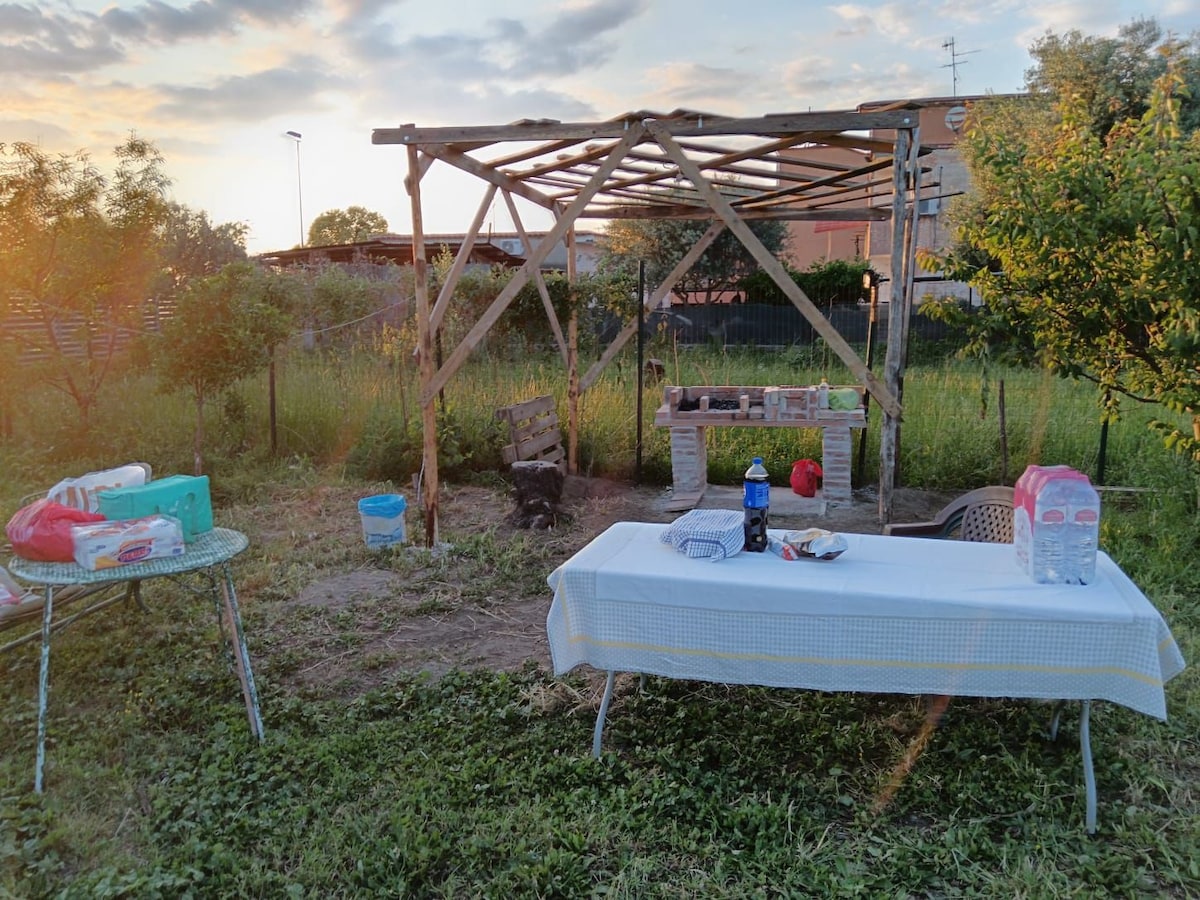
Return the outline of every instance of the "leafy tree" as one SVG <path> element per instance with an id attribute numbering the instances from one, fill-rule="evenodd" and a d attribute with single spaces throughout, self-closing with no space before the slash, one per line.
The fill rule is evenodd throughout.
<path id="1" fill-rule="evenodd" d="M 941 261 L 952 277 L 970 282 L 986 301 L 987 315 L 971 324 L 971 349 L 980 350 L 997 341 L 1016 347 L 1060 375 L 1092 381 L 1099 387 L 1109 417 L 1116 418 L 1121 397 L 1160 404 L 1178 412 L 1200 410 L 1200 265 L 1200 131 L 1185 137 L 1179 123 L 1184 76 L 1173 59 L 1155 84 L 1144 116 L 1116 121 L 1103 139 L 1098 135 L 1087 100 L 1077 94 L 1059 104 L 1060 123 L 1048 132 L 1010 130 L 981 112 L 965 137 L 965 153 L 977 191 L 976 212 L 959 226 L 960 249 Z M 1200 442 L 1170 425 L 1160 424 L 1167 443 L 1200 457 Z M 953 310 L 943 305 L 939 314 L 952 317 Z"/>
<path id="2" fill-rule="evenodd" d="M 165 216 L 160 227 L 161 273 L 154 286 L 153 296 L 158 299 L 171 299 L 192 279 L 215 274 L 226 265 L 247 259 L 246 242 L 249 227 L 244 223 L 225 223 L 213 226 L 206 212 L 172 202 L 167 205 Z"/>
<path id="3" fill-rule="evenodd" d="M 165 390 L 185 389 L 190 393 L 196 412 L 193 449 L 195 475 L 203 474 L 204 413 L 205 403 L 246 376 L 267 366 L 272 348 L 284 340 L 290 331 L 286 282 L 279 276 L 247 262 L 228 265 L 217 274 L 192 281 L 180 296 L 175 315 L 166 322 L 156 342 L 154 363 Z"/>
<path id="4" fill-rule="evenodd" d="M 388 229 L 388 222 L 381 214 L 368 210 L 364 207 L 355 205 L 344 209 L 329 210 L 317 216 L 310 225 L 307 238 L 309 246 L 323 246 L 355 243 L 366 239 L 373 234 L 386 233 Z"/>
<path id="5" fill-rule="evenodd" d="M 1117 122 L 1141 117 L 1148 111 L 1153 84 L 1167 69 L 1163 50 L 1170 46 L 1177 74 L 1190 89 L 1180 96 L 1180 126 L 1188 133 L 1200 125 L 1200 47 L 1195 36 L 1186 42 L 1165 41 L 1162 30 L 1154 18 L 1142 18 L 1122 27 L 1115 38 L 1087 36 L 1074 29 L 1064 35 L 1046 34 L 1029 49 L 1035 65 L 1026 72 L 1027 89 L 1035 96 L 1059 103 L 1069 101 L 1081 104 L 1098 135 L 1105 136 Z"/>
<path id="6" fill-rule="evenodd" d="M 157 270 L 157 230 L 167 210 L 164 196 L 168 183 L 161 156 L 152 143 L 132 136 L 115 149 L 116 169 L 112 179 L 106 179 L 83 151 L 70 155 L 50 155 L 35 145 L 22 142 L 0 146 L 0 285 L 0 318 L 16 308 L 34 319 L 38 328 L 18 335 L 23 350 L 40 359 L 37 375 L 72 398 L 85 429 L 100 390 L 112 366 L 123 336 L 140 325 L 141 305 Z"/>
<path id="7" fill-rule="evenodd" d="M 860 259 L 852 261 L 842 260 L 816 261 L 805 270 L 795 270 L 785 264 L 785 268 L 795 282 L 813 302 L 820 306 L 828 304 L 854 304 L 866 293 L 862 287 L 863 276 L 870 268 L 869 262 Z M 757 270 L 741 280 L 738 286 L 744 291 L 747 303 L 790 306 L 792 302 L 767 273 Z"/>
<path id="8" fill-rule="evenodd" d="M 629 276 L 636 275 L 639 260 L 645 260 L 647 288 L 652 290 L 660 284 L 710 226 L 706 220 L 650 219 L 644 220 L 617 220 L 610 223 L 602 243 L 600 271 Z M 758 268 L 757 262 L 735 235 L 725 229 L 672 290 L 679 296 L 700 295 L 705 303 L 711 303 L 722 292 L 734 289 L 742 279 Z M 749 223 L 752 231 L 772 254 L 779 255 L 787 232 L 785 223 L 777 221 L 757 220 Z"/>

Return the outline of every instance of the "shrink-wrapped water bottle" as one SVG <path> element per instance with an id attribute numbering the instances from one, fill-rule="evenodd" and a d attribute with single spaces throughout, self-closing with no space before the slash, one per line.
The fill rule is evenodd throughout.
<path id="1" fill-rule="evenodd" d="M 1098 496 L 1086 475 L 1065 466 L 1031 467 L 1019 482 L 1015 495 L 1014 541 L 1019 557 L 1036 582 L 1047 584 L 1087 584 L 1094 581 L 1100 508 Z M 1028 542 L 1028 551 L 1023 550 L 1024 542 Z"/>
<path id="2" fill-rule="evenodd" d="M 1036 499 L 1036 522 L 1033 528 L 1032 576 L 1036 582 L 1046 584 L 1058 584 L 1067 582 L 1066 549 L 1066 525 L 1068 510 L 1065 488 L 1068 482 L 1064 479 L 1054 479 L 1047 482 L 1038 493 Z"/>
<path id="3" fill-rule="evenodd" d="M 1089 584 L 1095 580 L 1096 556 L 1098 546 L 1099 496 L 1088 480 L 1084 479 L 1072 481 L 1068 491 L 1065 553 L 1066 584 Z"/>
<path id="4" fill-rule="evenodd" d="M 755 457 L 744 475 L 744 495 L 743 499 L 744 515 L 745 551 L 762 552 L 767 548 L 767 538 L 769 499 L 769 477 L 760 457 Z"/>

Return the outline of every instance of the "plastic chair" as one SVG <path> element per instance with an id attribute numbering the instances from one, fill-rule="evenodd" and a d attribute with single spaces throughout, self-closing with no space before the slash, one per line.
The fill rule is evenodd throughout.
<path id="1" fill-rule="evenodd" d="M 915 523 L 897 523 L 885 525 L 883 531 L 884 535 L 939 538 L 956 538 L 966 541 L 1011 543 L 1013 539 L 1013 488 L 1008 486 L 986 486 L 966 493 L 945 506 L 931 521 Z"/>

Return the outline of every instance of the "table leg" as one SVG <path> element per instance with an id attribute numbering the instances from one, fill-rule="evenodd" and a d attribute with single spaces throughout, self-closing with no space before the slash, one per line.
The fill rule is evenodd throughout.
<path id="1" fill-rule="evenodd" d="M 1082 705 L 1080 728 L 1080 739 L 1085 781 L 1086 811 L 1085 824 L 1087 833 L 1091 836 L 1095 834 L 1097 826 L 1097 800 L 1093 761 L 1090 744 L 1090 700 L 1083 700 Z"/>
<path id="2" fill-rule="evenodd" d="M 235 661 L 252 732 L 260 741 L 263 737 L 263 728 L 256 690 L 241 618 L 237 603 L 236 594 L 229 565 L 225 563 L 222 567 L 221 589 L 225 607 L 235 645 Z"/>
<path id="3" fill-rule="evenodd" d="M 601 754 L 601 743 L 603 728 L 614 687 L 615 671 L 610 669 L 607 673 L 606 683 L 594 731 L 592 752 L 594 757 L 599 758 Z"/>
<path id="4" fill-rule="evenodd" d="M 1049 739 L 1054 742 L 1057 738 L 1058 731 L 1061 720 L 1061 716 L 1067 701 L 1060 700 L 1055 702 L 1048 728 Z"/>
<path id="5" fill-rule="evenodd" d="M 46 596 L 43 611 L 42 642 L 39 677 L 39 694 L 35 775 L 34 791 L 42 794 L 45 756 L 46 719 L 48 700 L 48 691 L 51 625 L 54 588 L 49 584 L 46 589 Z"/>

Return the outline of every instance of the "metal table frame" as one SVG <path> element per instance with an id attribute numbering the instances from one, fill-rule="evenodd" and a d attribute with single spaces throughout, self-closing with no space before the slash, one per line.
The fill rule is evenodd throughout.
<path id="1" fill-rule="evenodd" d="M 44 787 L 46 724 L 48 703 L 51 633 L 58 624 L 53 621 L 54 592 L 58 589 L 77 585 L 100 586 L 129 582 L 127 596 L 131 595 L 140 602 L 140 582 L 165 576 L 197 594 L 210 596 L 215 602 L 219 623 L 228 623 L 234 658 L 252 734 L 261 741 L 264 728 L 229 561 L 248 547 L 245 534 L 230 529 L 215 528 L 188 545 L 181 556 L 92 571 L 71 563 L 46 563 L 14 558 L 8 566 L 9 573 L 20 580 L 44 586 L 46 595 L 42 615 L 36 762 L 34 791 L 41 794 Z M 180 576 L 194 576 L 204 579 L 206 590 L 199 590 Z"/>

